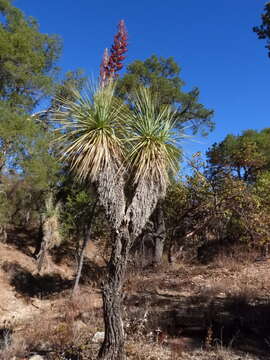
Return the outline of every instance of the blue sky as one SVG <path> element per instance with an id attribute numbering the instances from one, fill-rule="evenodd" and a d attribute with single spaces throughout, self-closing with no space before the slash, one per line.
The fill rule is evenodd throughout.
<path id="1" fill-rule="evenodd" d="M 260 129 L 270 127 L 269 110 L 270 60 L 267 56 L 264 41 L 258 40 L 252 31 L 252 27 L 260 24 L 260 17 L 266 0 L 169 0 L 165 1 L 155 0 L 119 1 L 97 0 L 93 1 L 87 0 L 15 0 L 14 4 L 23 10 L 27 15 L 31 15 L 38 19 L 42 32 L 59 34 L 63 38 L 64 49 L 60 64 L 64 71 L 82 67 L 90 76 L 97 74 L 104 47 L 110 47 L 120 18 L 125 20 L 129 35 L 129 49 L 126 64 L 136 59 L 144 59 L 153 54 L 165 57 L 173 56 L 182 68 L 181 77 L 186 83 L 185 89 L 189 90 L 198 85 L 201 91 L 201 102 L 215 111 L 216 130 L 206 138 L 195 137 L 193 142 L 187 141 L 183 144 L 187 157 L 196 151 L 205 151 L 213 142 L 222 140 L 229 132 L 237 134 L 248 128 Z"/>

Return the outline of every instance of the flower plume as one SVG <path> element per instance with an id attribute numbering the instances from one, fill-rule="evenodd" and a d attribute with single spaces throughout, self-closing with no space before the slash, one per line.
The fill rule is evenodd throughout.
<path id="1" fill-rule="evenodd" d="M 102 61 L 100 68 L 100 83 L 103 88 L 109 80 L 116 77 L 116 72 L 121 70 L 123 66 L 123 60 L 127 57 L 124 55 L 127 51 L 127 47 L 128 43 L 127 40 L 128 36 L 124 20 L 121 20 L 118 25 L 118 31 L 114 38 L 114 42 L 110 50 L 110 57 L 108 53 L 108 49 L 105 49 Z"/>

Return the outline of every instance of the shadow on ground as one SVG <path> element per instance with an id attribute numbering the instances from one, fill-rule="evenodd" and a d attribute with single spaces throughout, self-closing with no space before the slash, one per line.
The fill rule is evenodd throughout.
<path id="1" fill-rule="evenodd" d="M 95 263 L 85 257 L 84 262 L 81 276 L 80 283 L 86 285 L 93 285 L 99 287 L 100 287 L 101 283 L 104 279 L 105 267 L 100 266 Z"/>
<path id="2" fill-rule="evenodd" d="M 63 291 L 71 288 L 73 284 L 73 281 L 64 279 L 58 274 L 48 274 L 42 275 L 36 274 L 34 275 L 26 269 L 16 263 L 5 262 L 2 267 L 4 271 L 8 273 L 10 284 L 15 288 L 16 292 L 23 296 L 30 297 L 34 297 L 45 298 L 50 296 L 56 294 L 63 292 Z"/>
<path id="3" fill-rule="evenodd" d="M 88 258 L 84 256 L 83 266 L 80 280 L 80 284 L 86 285 L 90 284 L 91 285 L 99 286 L 104 277 L 105 267 L 99 265 Z M 76 260 L 78 252 L 75 247 L 71 247 L 68 243 L 67 245 L 63 244 L 59 248 L 55 248 L 50 251 L 50 255 L 52 256 L 52 261 L 56 264 L 60 265 L 64 262 L 66 263 L 73 264 L 74 269 L 76 273 L 76 263 L 78 263 L 79 259 Z"/>
<path id="4" fill-rule="evenodd" d="M 60 265 L 64 263 L 72 264 L 75 263 L 76 259 L 77 250 L 75 246 L 74 246 L 68 242 L 64 242 L 63 244 L 50 250 L 50 254 L 52 258 L 52 260 L 55 264 Z"/>
<path id="5" fill-rule="evenodd" d="M 210 331 L 211 333 L 211 345 L 220 344 L 226 346 L 230 346 L 238 350 L 269 358 L 270 348 L 270 299 L 248 299 L 242 296 L 220 297 L 194 296 L 184 296 L 162 295 L 152 292 L 143 292 L 143 293 L 131 296 L 126 299 L 125 303 L 133 312 L 131 316 L 135 317 L 138 311 L 142 312 L 142 308 L 149 309 L 148 323 L 149 331 L 153 331 L 159 328 L 163 332 L 169 336 L 173 337 L 178 336 L 185 336 L 202 340 L 200 344 L 205 344 Z"/>
<path id="6" fill-rule="evenodd" d="M 34 253 L 28 248 L 31 247 L 37 249 L 39 245 L 40 240 L 39 237 L 40 237 L 38 231 L 32 229 L 28 229 L 24 227 L 17 227 L 15 228 L 9 229 L 7 233 L 7 238 L 5 242 L 7 244 L 11 245 L 15 247 L 23 253 L 28 256 L 34 257 Z"/>

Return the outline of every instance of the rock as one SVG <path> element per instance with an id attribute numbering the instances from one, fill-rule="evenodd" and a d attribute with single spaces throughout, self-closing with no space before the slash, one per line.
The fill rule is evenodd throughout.
<path id="1" fill-rule="evenodd" d="M 42 356 L 38 355 L 34 355 L 30 357 L 29 360 L 44 360 L 44 358 Z"/>
<path id="2" fill-rule="evenodd" d="M 92 342 L 96 343 L 100 343 L 103 342 L 105 335 L 105 333 L 103 332 L 96 332 L 92 339 Z"/>

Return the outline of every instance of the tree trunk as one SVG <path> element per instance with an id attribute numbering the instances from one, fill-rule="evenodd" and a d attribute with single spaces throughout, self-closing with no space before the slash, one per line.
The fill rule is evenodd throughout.
<path id="1" fill-rule="evenodd" d="M 155 213 L 155 223 L 154 244 L 154 263 L 157 265 L 161 264 L 162 262 L 164 246 L 165 241 L 166 237 L 166 231 L 164 215 L 163 209 L 161 204 L 159 202 L 158 204 Z"/>
<path id="2" fill-rule="evenodd" d="M 83 241 L 82 247 L 80 253 L 78 264 L 75 281 L 74 284 L 72 292 L 72 298 L 77 292 L 78 288 L 82 270 L 83 265 L 84 257 L 85 250 L 87 245 L 90 240 L 91 236 L 91 230 L 89 227 L 87 231 L 85 231 Z"/>
<path id="3" fill-rule="evenodd" d="M 105 338 L 98 355 L 98 359 L 107 360 L 120 360 L 124 359 L 124 330 L 122 318 L 122 306 L 123 294 L 122 289 L 124 281 L 126 270 L 129 251 L 131 244 L 131 238 L 126 225 L 120 229 L 119 233 L 114 235 L 114 239 L 111 256 L 108 266 L 108 276 L 103 289 L 103 311 L 105 330 Z"/>
<path id="4" fill-rule="evenodd" d="M 5 162 L 4 158 L 1 158 L 0 156 L 0 179 L 1 181 L 2 171 L 4 167 L 5 163 Z"/>
<path id="5" fill-rule="evenodd" d="M 83 265 L 85 249 L 91 238 L 91 233 L 93 220 L 95 212 L 96 204 L 97 206 L 97 201 L 95 201 L 95 202 L 92 206 L 89 223 L 87 231 L 85 231 L 84 236 L 82 247 L 80 254 L 77 271 L 75 280 L 72 292 L 72 296 L 74 296 L 76 293 L 78 289 L 80 279 Z"/>
<path id="6" fill-rule="evenodd" d="M 2 180 L 2 173 L 6 163 L 6 157 L 7 153 L 10 143 L 3 140 L 2 141 L 3 143 L 1 148 L 0 151 L 0 184 Z"/>
<path id="7" fill-rule="evenodd" d="M 40 214 L 39 226 L 39 230 L 37 235 L 35 251 L 34 250 L 33 256 L 36 258 L 40 252 L 41 248 L 42 241 L 44 236 L 43 231 L 43 220 L 41 215 Z"/>
<path id="8" fill-rule="evenodd" d="M 164 241 L 165 239 L 160 237 L 156 237 L 155 240 L 155 246 L 154 263 L 157 265 L 161 264 L 162 262 L 164 246 Z"/>
<path id="9" fill-rule="evenodd" d="M 1 226 L 0 224 L 0 242 L 5 243 L 7 242 L 7 234 L 5 225 L 3 225 Z"/>

